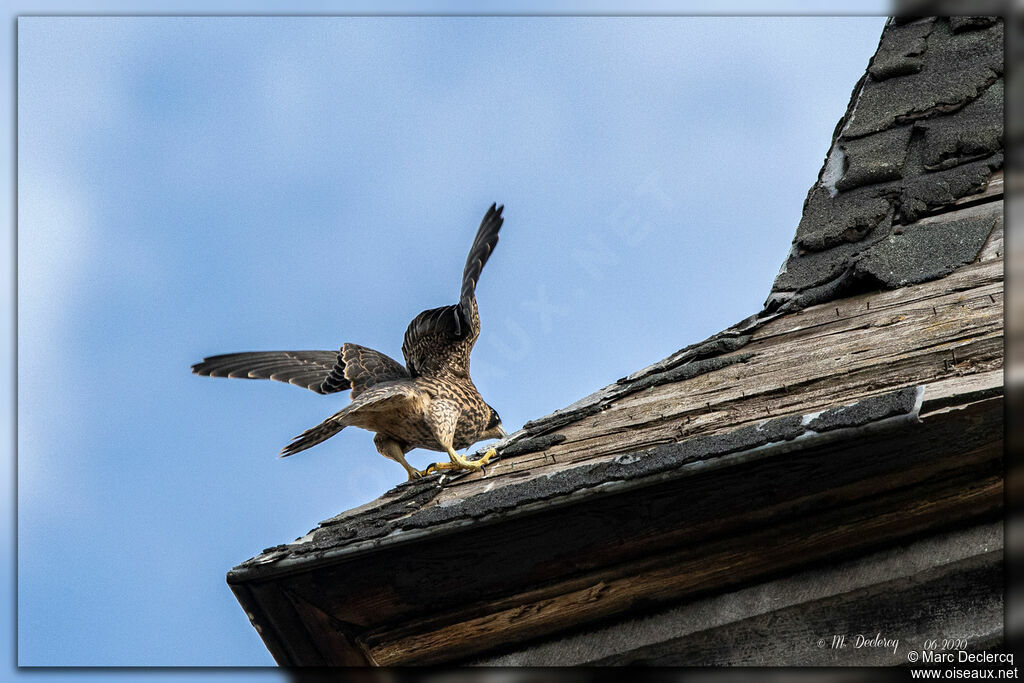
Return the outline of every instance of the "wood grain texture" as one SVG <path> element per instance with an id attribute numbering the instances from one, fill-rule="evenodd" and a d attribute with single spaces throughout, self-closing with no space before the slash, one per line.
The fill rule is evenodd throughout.
<path id="1" fill-rule="evenodd" d="M 830 635 L 877 634 L 882 609 L 890 612 L 884 623 L 886 637 L 900 637 L 902 663 L 911 643 L 921 644 L 936 633 L 964 635 L 1002 630 L 1002 580 L 994 592 L 973 605 L 979 587 L 953 595 L 939 591 L 929 601 L 947 604 L 930 619 L 918 609 L 906 609 L 907 605 L 921 605 L 904 591 L 934 582 L 937 577 L 961 576 L 980 564 L 1001 564 L 1004 530 L 1001 520 L 929 537 L 839 562 L 830 562 L 772 580 L 674 605 L 662 610 L 616 620 L 474 659 L 471 664 L 487 666 L 531 666 L 647 663 L 676 651 L 687 652 L 689 664 L 700 664 L 712 652 L 717 664 L 774 666 L 791 664 L 856 666 L 896 662 L 878 660 L 849 644 L 844 650 L 831 647 Z M 846 599 L 869 597 L 876 602 L 874 612 L 857 619 Z M 886 595 L 885 604 L 878 604 L 879 595 Z"/>
<path id="2" fill-rule="evenodd" d="M 557 430 L 567 439 L 539 454 L 528 454 L 530 476 L 543 476 L 570 464 L 605 460 L 620 454 L 703 434 L 713 434 L 783 414 L 811 412 L 835 405 L 847 404 L 900 387 L 933 383 L 953 377 L 999 370 L 1003 364 L 1003 259 L 999 258 L 963 267 L 944 279 L 891 291 L 875 292 L 817 306 L 773 320 L 756 332 L 742 352 L 755 354 L 749 361 L 698 376 L 684 382 L 663 385 L 623 398 L 604 411 Z M 524 469 L 514 457 L 489 466 L 487 476 L 475 475 L 453 483 L 437 500 L 438 504 L 500 485 L 500 477 Z"/>

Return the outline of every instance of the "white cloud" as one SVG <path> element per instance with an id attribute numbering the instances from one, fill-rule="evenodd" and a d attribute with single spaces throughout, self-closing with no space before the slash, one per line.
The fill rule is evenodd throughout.
<path id="1" fill-rule="evenodd" d="M 92 253 L 92 241 L 89 236 L 90 210 L 85 199 L 66 175 L 50 172 L 20 174 L 18 198 L 18 315 L 19 499 L 22 506 L 39 503 L 53 496 L 73 495 L 76 489 L 67 471 L 56 466 L 61 433 L 78 420 L 66 412 L 86 409 L 73 401 L 53 401 L 64 387 L 61 376 L 74 371 L 62 363 L 67 345 L 75 343 L 66 325 L 74 309 L 70 303 Z M 53 420 L 54 405 L 60 405 L 61 420 Z"/>

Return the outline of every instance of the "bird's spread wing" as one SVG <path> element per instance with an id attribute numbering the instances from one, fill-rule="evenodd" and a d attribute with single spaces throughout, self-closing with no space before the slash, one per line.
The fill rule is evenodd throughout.
<path id="1" fill-rule="evenodd" d="M 353 344 L 344 344 L 339 351 L 269 351 L 232 353 L 210 357 L 192 366 L 192 371 L 197 375 L 254 379 L 271 379 L 304 387 L 322 395 L 351 389 L 353 399 L 368 387 L 384 382 L 409 378 L 409 373 L 404 366 L 386 355 L 371 349 Z"/>
<path id="2" fill-rule="evenodd" d="M 342 347 L 335 364 L 330 373 L 322 383 L 326 393 L 339 390 L 333 387 L 352 387 L 351 397 L 354 399 L 363 393 L 369 387 L 385 382 L 401 379 L 408 379 L 410 375 L 407 369 L 397 361 L 382 353 L 356 344 L 346 343 Z"/>
<path id="3" fill-rule="evenodd" d="M 368 388 L 364 391 L 347 406 L 318 425 L 307 430 L 293 439 L 281 452 L 281 457 L 286 457 L 307 449 L 328 439 L 349 425 L 359 426 L 360 418 L 369 413 L 392 410 L 410 401 L 422 400 L 413 383 L 406 381 L 394 381 Z"/>
<path id="4" fill-rule="evenodd" d="M 416 316 L 407 328 L 402 349 L 409 370 L 415 376 L 428 376 L 451 375 L 462 377 L 469 377 L 469 355 L 480 331 L 480 324 L 475 297 L 475 289 L 483 268 L 498 242 L 498 234 L 503 222 L 502 212 L 503 206 L 491 205 L 482 221 L 467 259 L 463 274 L 459 303 L 425 311 Z"/>
<path id="5" fill-rule="evenodd" d="M 230 353 L 209 357 L 192 366 L 193 373 L 205 376 L 256 379 L 270 379 L 300 386 L 321 394 L 330 393 L 350 388 L 349 384 L 343 377 L 341 382 L 336 381 L 329 387 L 324 387 L 324 382 L 331 374 L 340 356 L 339 351 L 311 350 L 307 351 L 269 351 Z"/>
<path id="6" fill-rule="evenodd" d="M 500 229 L 503 223 L 502 211 L 503 207 L 492 204 L 486 213 L 476 235 L 465 265 L 460 293 L 460 306 L 466 308 L 475 297 L 475 289 L 484 266 L 498 243 Z"/>

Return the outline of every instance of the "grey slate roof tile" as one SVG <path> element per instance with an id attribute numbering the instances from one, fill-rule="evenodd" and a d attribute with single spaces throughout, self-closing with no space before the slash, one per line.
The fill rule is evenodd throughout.
<path id="1" fill-rule="evenodd" d="M 785 270 L 777 276 L 774 287 L 775 291 L 799 291 L 823 285 L 841 276 L 850 266 L 855 261 L 856 257 L 878 240 L 883 239 L 890 233 L 888 221 L 882 228 L 872 231 L 871 236 L 860 241 L 841 243 L 826 250 L 808 252 L 791 256 L 784 266 Z"/>
<path id="2" fill-rule="evenodd" d="M 948 170 L 925 174 L 907 181 L 902 187 L 899 197 L 899 215 L 901 223 L 909 223 L 917 220 L 935 208 L 950 204 L 956 200 L 971 194 L 982 191 L 986 187 L 993 172 L 1002 167 L 1004 156 L 1000 153 L 975 162 L 964 164 Z"/>
<path id="3" fill-rule="evenodd" d="M 928 37 L 921 72 L 889 78 L 883 81 L 866 80 L 844 134 L 846 138 L 860 137 L 885 130 L 905 121 L 941 114 L 959 108 L 980 94 L 1003 73 L 1003 29 L 1002 21 L 982 30 L 953 34 L 947 19 L 939 19 Z M 897 27 L 889 26 L 886 33 Z"/>
<path id="4" fill-rule="evenodd" d="M 865 191 L 842 193 L 833 198 L 825 187 L 817 185 L 811 189 L 805 202 L 804 211 L 796 233 L 796 246 L 803 251 L 820 251 L 848 243 L 859 241 L 880 225 L 884 229 L 887 223 L 886 218 L 891 212 L 890 202 L 872 191 Z"/>
<path id="5" fill-rule="evenodd" d="M 970 30 L 975 30 L 993 25 L 997 20 L 997 16 L 953 16 L 948 19 L 954 33 Z"/>
<path id="6" fill-rule="evenodd" d="M 926 39 L 933 29 L 935 21 L 932 17 L 922 21 L 904 25 L 895 25 L 884 32 L 878 49 L 868 70 L 873 79 L 879 81 L 896 76 L 920 72 L 923 65 L 923 55 L 927 47 Z"/>
<path id="7" fill-rule="evenodd" d="M 940 223 L 916 224 L 894 233 L 871 248 L 856 264 L 858 274 L 871 276 L 884 287 L 894 288 L 946 276 L 960 266 L 974 262 L 997 220 L 995 215 L 990 214 Z"/>
<path id="8" fill-rule="evenodd" d="M 953 116 L 946 116 L 925 120 L 916 124 L 925 131 L 922 162 L 925 170 L 947 169 L 967 161 L 990 155 L 1003 148 L 1003 110 L 1004 92 L 1003 81 L 1000 79 L 991 85 L 984 93 Z"/>
<path id="9" fill-rule="evenodd" d="M 903 168 L 907 155 L 913 126 L 909 124 L 863 138 L 841 141 L 840 146 L 844 151 L 846 162 L 846 168 L 842 176 L 835 184 L 836 189 L 844 192 L 863 185 L 899 179 L 903 173 Z"/>

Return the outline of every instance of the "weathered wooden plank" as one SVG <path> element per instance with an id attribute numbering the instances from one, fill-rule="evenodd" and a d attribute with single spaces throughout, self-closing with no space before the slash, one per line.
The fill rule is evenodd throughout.
<path id="1" fill-rule="evenodd" d="M 793 389 L 783 393 L 798 393 L 801 385 L 821 377 L 835 377 L 838 383 L 837 392 L 841 394 L 843 380 L 836 371 L 847 374 L 875 367 L 886 372 L 893 363 L 914 361 L 915 357 L 948 347 L 950 360 L 958 346 L 968 346 L 981 339 L 998 338 L 1002 333 L 1002 308 L 1000 299 L 987 295 L 963 302 L 954 307 L 910 311 L 893 319 L 865 320 L 860 327 L 849 329 L 838 339 L 818 337 L 801 340 L 800 362 L 795 364 L 792 355 L 775 346 L 750 345 L 756 355 L 746 363 L 695 378 L 689 382 L 663 385 L 622 399 L 600 415 L 585 419 L 586 423 L 567 427 L 562 431 L 568 438 L 585 431 L 591 423 L 608 423 L 617 411 L 637 407 L 657 413 L 664 407 L 660 404 L 678 405 L 680 399 L 696 405 L 714 404 L 760 394 L 775 393 L 782 389 Z M 959 353 L 959 360 L 967 360 L 968 353 Z"/>
<path id="2" fill-rule="evenodd" d="M 999 260 L 965 266 L 946 278 L 897 290 L 858 295 L 829 306 L 823 305 L 772 321 L 754 334 L 754 340 L 742 350 L 757 354 L 748 362 L 701 375 L 682 383 L 666 384 L 622 398 L 606 410 L 560 429 L 567 439 L 531 462 L 531 469 L 552 470 L 560 463 L 578 462 L 675 441 L 682 437 L 731 427 L 753 419 L 804 409 L 812 411 L 836 402 L 852 402 L 890 388 L 933 381 L 950 373 L 953 363 L 978 362 L 978 372 L 1001 366 L 1003 262 Z M 453 485 L 439 500 L 467 495 L 486 486 L 493 488 L 503 474 L 521 469 L 513 457 L 489 467 L 487 478 L 469 477 Z M 758 397 L 757 409 L 744 409 L 744 401 Z M 799 348 L 800 363 L 794 363 L 794 346 Z M 977 344 L 979 339 L 994 339 L 990 344 Z M 681 419 L 684 424 L 666 424 Z M 819 382 L 828 377 L 827 387 Z"/>
<path id="3" fill-rule="evenodd" d="M 260 634 L 278 665 L 287 666 L 301 663 L 307 666 L 325 666 L 329 663 L 324 654 L 316 646 L 301 616 L 296 610 L 294 605 L 277 586 L 270 583 L 254 583 L 243 587 L 231 586 L 248 612 L 273 614 L 273 620 L 262 618 L 253 621 L 253 625 Z M 239 590 L 249 592 L 243 601 Z M 301 633 L 301 637 L 294 636 Z"/>
<path id="4" fill-rule="evenodd" d="M 643 448 L 778 415 L 796 412 L 812 412 L 831 405 L 848 403 L 898 387 L 921 384 L 970 370 L 983 371 L 1001 367 L 1003 350 L 1001 306 L 997 306 L 974 328 L 961 329 L 963 310 L 929 323 L 944 334 L 921 342 L 922 348 L 916 348 L 913 333 L 893 337 L 893 348 L 879 348 L 870 329 L 848 334 L 832 346 L 830 356 L 809 351 L 797 368 L 784 357 L 764 354 L 739 367 L 744 376 L 715 378 L 702 376 L 687 383 L 659 386 L 650 392 L 625 399 L 600 414 L 564 429 L 566 441 L 546 451 L 556 462 L 574 461 L 576 453 L 591 458 Z"/>
<path id="5" fill-rule="evenodd" d="M 332 617 L 313 604 L 291 592 L 285 591 L 284 594 L 291 603 L 296 614 L 301 620 L 309 639 L 325 666 L 368 666 L 376 663 L 371 658 Z"/>
<path id="6" fill-rule="evenodd" d="M 591 425 L 585 437 L 568 440 L 548 454 L 560 464 L 534 466 L 533 476 L 544 476 L 568 463 L 610 458 L 619 453 L 635 451 L 662 443 L 669 443 L 700 434 L 712 434 L 784 414 L 815 412 L 830 406 L 846 404 L 896 388 L 961 376 L 969 368 L 980 371 L 1002 368 L 1002 337 L 993 337 L 972 342 L 958 350 L 959 363 L 951 364 L 949 351 L 941 348 L 889 364 L 883 377 L 872 367 L 847 373 L 839 377 L 827 375 L 794 387 L 784 394 L 771 386 L 759 393 L 726 402 L 712 396 L 670 396 L 655 409 L 648 405 L 629 410 L 622 419 L 622 427 L 610 437 L 603 424 Z M 480 486 L 496 484 L 489 476 L 468 487 L 444 491 L 437 501 L 475 492 Z M 708 411 L 701 398 L 707 398 L 716 409 Z M 765 395 L 774 393 L 770 405 L 766 405 Z M 636 421 L 636 427 L 628 426 L 631 419 Z"/>
<path id="7" fill-rule="evenodd" d="M 902 492 L 889 499 L 869 501 L 860 505 L 822 512 L 816 520 L 821 526 L 808 533 L 806 521 L 755 533 L 743 539 L 742 549 L 731 539 L 628 566 L 586 577 L 585 586 L 551 596 L 552 586 L 539 590 L 533 595 L 516 596 L 514 606 L 475 618 L 462 619 L 443 627 L 421 631 L 415 623 L 393 632 L 368 634 L 363 643 L 380 665 L 425 664 L 450 661 L 454 653 L 464 658 L 510 642 L 547 635 L 569 625 L 576 625 L 632 609 L 640 595 L 667 601 L 681 599 L 712 587 L 717 589 L 764 577 L 801 563 L 811 562 L 867 549 L 883 541 L 892 541 L 921 533 L 948 519 L 976 519 L 997 513 L 1001 509 L 1002 480 L 997 474 L 980 483 L 965 481 L 962 488 L 951 490 L 944 483 L 941 491 Z"/>
<path id="8" fill-rule="evenodd" d="M 1005 233 L 1004 229 L 1005 219 L 1001 216 L 992 232 L 979 254 L 978 259 L 979 262 L 987 262 L 1003 258 L 1004 250 L 1005 249 L 1004 240 Z"/>
<path id="9" fill-rule="evenodd" d="M 926 416 L 931 412 L 945 408 L 952 403 L 962 404 L 964 397 L 980 397 L 1003 394 L 1004 388 L 1004 374 L 1001 367 L 995 370 L 953 376 L 932 383 L 927 386 L 922 405 L 921 415 Z"/>

